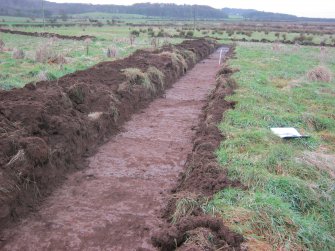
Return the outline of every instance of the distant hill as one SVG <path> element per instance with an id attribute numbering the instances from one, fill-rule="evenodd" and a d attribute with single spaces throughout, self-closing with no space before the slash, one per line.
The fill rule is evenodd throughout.
<path id="1" fill-rule="evenodd" d="M 148 16 L 156 16 L 166 18 L 173 18 L 192 19 L 195 14 L 197 19 L 223 19 L 228 17 L 228 15 L 236 15 L 247 20 L 274 21 L 335 21 L 335 19 L 326 19 L 302 18 L 292 15 L 278 13 L 264 12 L 251 9 L 234 9 L 230 8 L 218 9 L 203 5 L 187 5 L 165 4 L 158 4 L 142 3 L 129 6 L 117 5 L 99 5 L 87 4 L 65 3 L 57 3 L 46 1 L 44 3 L 46 16 L 68 14 L 78 14 L 90 12 L 120 13 L 125 14 L 138 14 Z M 14 16 L 37 17 L 41 17 L 42 1 L 40 0 L 0 0 L 0 15 Z"/>
<path id="2" fill-rule="evenodd" d="M 325 18 L 314 18 L 302 17 L 298 17 L 294 15 L 279 13 L 268 12 L 253 10 L 255 9 L 244 9 L 228 8 L 224 8 L 223 7 L 222 12 L 228 15 L 240 16 L 241 17 L 247 20 L 274 21 L 318 21 L 335 22 L 335 19 Z"/>
<path id="3" fill-rule="evenodd" d="M 221 11 L 229 15 L 234 15 L 243 17 L 245 19 L 258 20 L 262 20 L 283 21 L 298 21 L 299 19 L 297 16 L 286 14 L 277 13 L 267 12 L 258 11 L 253 9 L 239 9 L 229 8 L 225 8 Z"/>

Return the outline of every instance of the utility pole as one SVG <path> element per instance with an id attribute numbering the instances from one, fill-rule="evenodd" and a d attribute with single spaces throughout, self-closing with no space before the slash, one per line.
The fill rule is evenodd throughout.
<path id="1" fill-rule="evenodd" d="M 196 12 L 195 14 L 196 10 L 196 5 L 193 5 L 193 20 L 194 32 L 196 29 Z"/>
<path id="2" fill-rule="evenodd" d="M 40 0 L 42 1 L 42 9 L 43 23 L 43 27 L 45 31 L 45 13 L 44 4 L 44 0 Z"/>

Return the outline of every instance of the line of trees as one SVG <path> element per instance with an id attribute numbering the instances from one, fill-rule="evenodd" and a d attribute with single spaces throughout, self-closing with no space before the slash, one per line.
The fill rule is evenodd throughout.
<path id="1" fill-rule="evenodd" d="M 147 3 L 135 4 L 131 6 L 113 5 L 97 5 L 87 4 L 65 3 L 56 3 L 45 1 L 45 15 L 47 18 L 53 15 L 59 15 L 63 16 L 70 14 L 77 14 L 91 12 L 123 13 L 126 14 L 139 14 L 147 16 L 153 16 L 171 18 L 191 19 L 195 16 L 199 19 L 221 19 L 226 18 L 230 15 L 238 15 L 245 19 L 255 20 L 278 21 L 335 21 L 335 19 L 323 19 L 301 18 L 291 15 L 277 13 L 265 12 L 249 9 L 230 9 L 232 8 L 217 9 L 203 5 L 187 5 L 165 4 L 153 4 Z M 42 0 L 0 0 L 0 15 L 35 17 L 41 17 L 41 8 Z"/>

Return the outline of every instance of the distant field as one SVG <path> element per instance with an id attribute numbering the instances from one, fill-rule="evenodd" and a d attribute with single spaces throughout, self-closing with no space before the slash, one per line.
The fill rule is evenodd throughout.
<path id="1" fill-rule="evenodd" d="M 118 59 L 128 56 L 137 49 L 150 47 L 153 48 L 152 39 L 145 34 L 140 34 L 131 46 L 130 41 L 130 29 L 127 27 L 89 27 L 84 29 L 77 27 L 65 27 L 56 29 L 45 29 L 48 31 L 64 35 L 73 35 L 77 36 L 89 34 L 97 37 L 97 40 L 90 42 L 88 56 L 87 53 L 87 47 L 85 41 L 61 40 L 58 39 L 54 41 L 52 39 L 0 33 L 0 38 L 5 44 L 6 50 L 0 53 L 0 88 L 5 89 L 9 89 L 15 87 L 21 87 L 30 82 L 42 80 L 47 76 L 48 79 L 56 79 L 66 74 L 85 69 L 99 62 Z M 35 60 L 37 50 L 44 45 L 46 45 L 49 51 L 53 56 L 60 55 L 65 57 L 66 63 L 62 64 L 48 63 L 40 63 Z M 12 56 L 14 48 L 23 50 L 25 54 L 25 59 L 14 59 Z M 176 39 L 159 39 L 160 46 L 163 42 L 178 43 L 184 39 L 174 38 Z M 116 57 L 111 58 L 107 57 L 107 49 L 109 48 L 116 51 Z M 25 31 L 45 31 L 41 28 L 30 28 Z"/>
<path id="2" fill-rule="evenodd" d="M 238 16 L 232 16 L 227 20 L 196 20 L 195 27 L 193 20 L 175 20 L 153 17 L 147 17 L 142 15 L 99 13 L 85 13 L 68 16 L 66 20 L 59 18 L 50 23 L 54 17 L 46 18 L 46 27 L 42 25 L 42 19 L 35 19 L 19 17 L 0 17 L 0 26 L 6 24 L 5 28 L 14 29 L 30 32 L 49 32 L 62 35 L 75 36 L 90 35 L 98 38 L 89 44 L 89 54 L 85 53 L 87 49 L 84 41 L 59 40 L 51 42 L 50 39 L 0 33 L 0 38 L 5 44 L 5 49 L 0 54 L 0 88 L 5 89 L 24 86 L 28 82 L 40 80 L 43 75 L 53 79 L 75 71 L 85 69 L 99 62 L 124 57 L 141 48 L 155 47 L 164 43 L 178 43 L 187 38 L 200 37 L 213 37 L 224 43 L 231 43 L 235 40 L 258 41 L 265 39 L 269 41 L 306 42 L 330 45 L 335 43 L 335 36 L 327 33 L 333 28 L 327 23 L 319 33 L 314 32 L 321 24 L 310 24 L 306 29 L 306 33 L 296 32 L 304 27 L 297 23 L 272 23 L 242 22 Z M 36 50 L 46 44 L 52 54 L 65 57 L 66 63 L 62 64 L 40 63 L 36 62 L 35 58 Z M 25 59 L 12 59 L 13 48 L 24 50 Z M 117 56 L 110 58 L 106 56 L 108 48 L 117 52 Z M 131 33 L 136 35 L 135 43 L 130 44 Z"/>

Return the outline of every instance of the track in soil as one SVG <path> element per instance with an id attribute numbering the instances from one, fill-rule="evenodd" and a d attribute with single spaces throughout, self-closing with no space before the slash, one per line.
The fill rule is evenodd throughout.
<path id="1" fill-rule="evenodd" d="M 69 175 L 63 185 L 58 189 L 43 203 L 38 211 L 16 226 L 6 231 L 1 247 L 5 250 L 135 250 L 139 248 L 150 250 L 155 250 L 150 241 L 152 234 L 163 221 L 160 217 L 160 211 L 168 200 L 169 189 L 173 187 L 189 153 L 192 149 L 193 126 L 197 125 L 198 117 L 205 102 L 206 96 L 215 84 L 215 75 L 218 70 L 218 63 L 219 53 L 217 52 L 198 64 L 168 90 L 164 98 L 157 99 L 140 113 L 134 115 L 130 121 L 125 124 L 124 131 L 99 148 L 97 153 L 88 159 L 88 167 L 82 171 Z"/>

